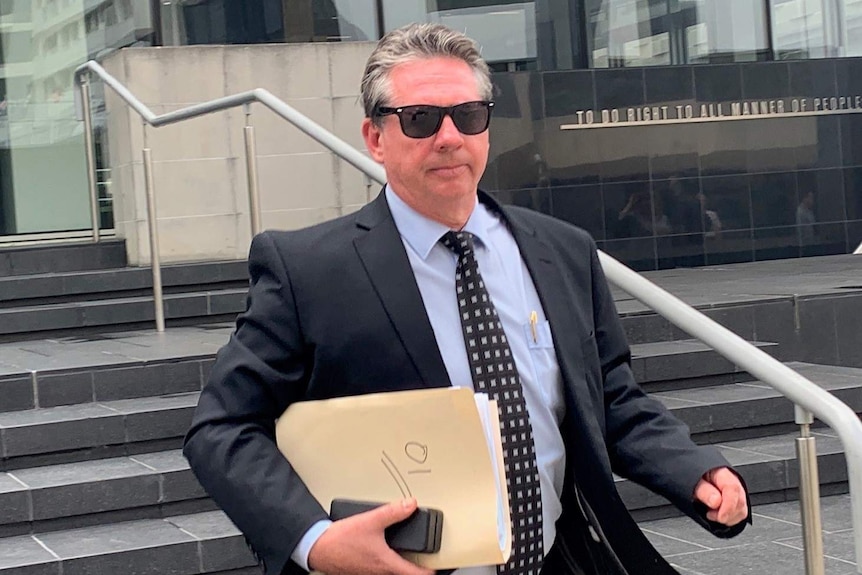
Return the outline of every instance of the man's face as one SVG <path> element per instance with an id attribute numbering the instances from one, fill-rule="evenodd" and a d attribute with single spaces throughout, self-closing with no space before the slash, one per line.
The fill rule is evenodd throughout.
<path id="1" fill-rule="evenodd" d="M 447 114 L 438 132 L 430 137 L 419 139 L 411 138 L 403 134 L 397 115 L 381 117 L 379 129 L 366 117 L 362 129 L 367 148 L 372 158 L 384 165 L 390 186 L 406 203 L 425 216 L 451 225 L 451 210 L 474 204 L 478 183 L 486 167 L 489 148 L 488 130 L 476 135 L 465 135 L 459 132 Z M 481 99 L 473 71 L 465 62 L 452 58 L 434 57 L 400 64 L 390 71 L 391 101 L 385 104 L 390 107 L 417 105 L 451 106 Z"/>

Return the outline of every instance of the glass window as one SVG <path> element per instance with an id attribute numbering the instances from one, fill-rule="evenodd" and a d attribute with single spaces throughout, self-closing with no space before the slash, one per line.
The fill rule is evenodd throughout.
<path id="1" fill-rule="evenodd" d="M 127 9 L 118 11 L 116 0 L 62 1 L 0 0 L 0 236 L 85 229 L 90 226 L 90 213 L 83 145 L 83 124 L 76 120 L 72 79 L 73 69 L 88 59 L 104 55 L 125 45 L 149 43 L 153 35 L 149 2 L 125 2 Z M 94 83 L 93 103 L 97 148 L 102 148 L 105 122 L 103 100 Z M 100 194 L 107 198 L 107 186 L 101 185 Z"/>
<path id="2" fill-rule="evenodd" d="M 375 0 L 180 0 L 161 4 L 164 45 L 216 44 L 249 44 L 271 42 L 321 42 L 378 40 L 378 33 Z"/>
<path id="3" fill-rule="evenodd" d="M 764 0 L 585 0 L 589 67 L 599 68 L 700 63 L 716 63 L 766 60 L 769 56 L 765 8 Z"/>
<path id="4" fill-rule="evenodd" d="M 531 69 L 536 67 L 537 53 L 536 22 L 536 2 L 503 0 L 493 3 L 483 0 L 460 1 L 456 0 L 383 0 L 383 19 L 386 32 L 412 22 L 439 22 L 455 29 L 464 31 L 481 45 L 483 57 L 494 69 L 503 70 Z"/>
<path id="5" fill-rule="evenodd" d="M 862 56 L 862 0 L 838 0 L 834 2 L 825 2 L 821 0 L 771 0 L 772 20 L 772 33 L 776 59 L 786 60 L 854 56 Z"/>
<path id="6" fill-rule="evenodd" d="M 844 0 L 840 3 L 843 10 L 843 17 L 838 21 L 843 21 L 844 25 L 844 30 L 842 36 L 842 44 L 847 47 L 842 55 L 854 57 L 862 56 L 862 0 Z"/>
<path id="7" fill-rule="evenodd" d="M 820 0 L 772 0 L 772 15 L 773 41 L 776 60 L 832 57 L 837 55 L 837 38 L 836 21 L 830 12 L 829 5 Z"/>

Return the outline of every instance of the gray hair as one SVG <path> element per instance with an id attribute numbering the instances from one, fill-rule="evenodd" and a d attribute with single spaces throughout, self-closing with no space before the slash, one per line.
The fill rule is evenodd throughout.
<path id="1" fill-rule="evenodd" d="M 382 38 L 368 59 L 361 83 L 361 99 L 366 116 L 376 121 L 373 115 L 375 108 L 387 105 L 391 98 L 391 90 L 389 74 L 394 67 L 400 64 L 425 58 L 446 57 L 460 59 L 470 66 L 475 75 L 480 99 L 490 100 L 493 92 L 489 68 L 481 56 L 478 44 L 464 34 L 437 23 L 413 23 L 391 31 Z"/>

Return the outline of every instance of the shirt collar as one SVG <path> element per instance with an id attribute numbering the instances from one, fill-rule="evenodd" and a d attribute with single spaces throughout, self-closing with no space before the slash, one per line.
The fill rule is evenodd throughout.
<path id="1" fill-rule="evenodd" d="M 422 260 L 426 260 L 431 250 L 449 229 L 446 225 L 430 219 L 419 213 L 400 198 L 387 184 L 385 191 L 386 199 L 396 226 L 401 236 Z M 477 203 L 467 222 L 461 231 L 471 232 L 485 247 L 489 245 L 489 231 L 495 220 L 486 207 L 477 198 Z"/>

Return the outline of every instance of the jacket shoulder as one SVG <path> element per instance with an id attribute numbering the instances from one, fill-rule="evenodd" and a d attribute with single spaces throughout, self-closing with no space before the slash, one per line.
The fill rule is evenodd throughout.
<path id="1" fill-rule="evenodd" d="M 516 206 L 502 206 L 503 213 L 513 225 L 533 229 L 538 236 L 563 242 L 586 249 L 595 249 L 595 241 L 587 231 L 575 225 L 546 214 L 522 207 Z"/>

